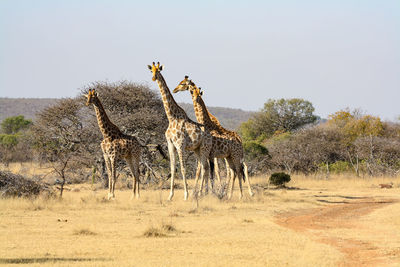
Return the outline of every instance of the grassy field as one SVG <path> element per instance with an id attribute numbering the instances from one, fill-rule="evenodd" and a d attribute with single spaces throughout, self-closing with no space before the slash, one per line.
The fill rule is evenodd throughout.
<path id="1" fill-rule="evenodd" d="M 398 178 L 350 178 L 338 176 L 326 180 L 294 175 L 289 185 L 295 190 L 267 188 L 266 177 L 252 178 L 256 193 L 252 199 L 245 193 L 245 198 L 239 201 L 237 191 L 231 201 L 221 200 L 211 195 L 201 198 L 198 202 L 191 199 L 184 202 L 182 190 L 177 190 L 173 201 L 167 202 L 168 190 L 142 190 L 140 200 L 130 200 L 131 192 L 125 189 L 116 190 L 116 201 L 105 201 L 106 191 L 96 185 L 84 184 L 68 186 L 72 191 L 66 191 L 63 199 L 49 199 L 42 197 L 33 200 L 21 199 L 0 199 L 0 264 L 25 263 L 35 265 L 131 266 L 244 266 L 350 266 L 363 261 L 357 257 L 364 257 L 360 251 L 354 252 L 355 260 L 340 244 L 363 244 L 371 244 L 369 252 L 375 257 L 369 261 L 365 260 L 365 265 L 396 266 L 400 265 L 400 201 L 400 184 Z M 285 224 L 287 219 L 319 210 L 324 211 L 333 218 L 322 228 L 297 229 Z M 336 215 L 329 214 L 329 209 L 369 200 L 365 208 L 371 207 L 355 217 L 351 215 L 354 210 Z M 378 184 L 394 181 L 394 189 L 380 189 Z M 382 203 L 388 200 L 392 203 L 373 208 L 369 203 Z M 325 224 L 319 217 L 320 225 Z"/>

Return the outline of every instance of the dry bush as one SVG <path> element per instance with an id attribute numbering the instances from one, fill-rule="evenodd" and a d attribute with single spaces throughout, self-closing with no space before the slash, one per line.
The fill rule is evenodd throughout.
<path id="1" fill-rule="evenodd" d="M 172 233 L 176 233 L 178 232 L 176 228 L 171 224 L 162 223 L 159 227 L 151 226 L 143 233 L 143 236 L 148 237 L 164 237 L 171 236 Z"/>
<path id="2" fill-rule="evenodd" d="M 91 236 L 96 235 L 98 234 L 86 228 L 83 228 L 81 229 L 76 230 L 72 233 L 75 235 L 80 235 Z"/>
<path id="3" fill-rule="evenodd" d="M 176 226 L 174 226 L 171 224 L 164 224 L 163 223 L 162 228 L 165 232 L 175 232 L 177 231 L 175 227 Z"/>
<path id="4" fill-rule="evenodd" d="M 165 237 L 166 235 L 162 229 L 152 226 L 148 228 L 143 234 L 143 236 L 148 237 Z"/>
<path id="5" fill-rule="evenodd" d="M 0 171 L 0 197 L 30 197 L 37 196 L 44 191 L 50 194 L 53 193 L 47 184 L 42 184 L 26 178 L 20 175 L 15 174 L 8 172 Z"/>

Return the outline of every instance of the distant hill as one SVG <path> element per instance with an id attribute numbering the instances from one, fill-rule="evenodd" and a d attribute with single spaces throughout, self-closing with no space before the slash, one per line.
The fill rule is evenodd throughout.
<path id="1" fill-rule="evenodd" d="M 35 120 L 35 115 L 36 113 L 53 104 L 58 99 L 44 98 L 0 98 L 0 122 L 6 118 L 11 116 L 24 115 L 24 117 L 30 119 Z M 221 107 L 208 107 L 209 111 L 215 116 L 216 116 L 224 127 L 235 130 L 238 128 L 241 123 L 247 121 L 254 112 L 244 111 L 240 109 L 227 108 Z M 187 113 L 189 117 L 196 121 L 192 104 L 184 103 L 178 103 Z"/>
<path id="2" fill-rule="evenodd" d="M 40 111 L 54 103 L 58 99 L 44 98 L 0 98 L 0 121 L 2 121 L 6 118 L 12 116 L 24 115 L 25 118 L 35 120 L 35 114 Z"/>
<path id="3" fill-rule="evenodd" d="M 237 130 L 241 123 L 247 121 L 255 112 L 246 111 L 239 109 L 228 108 L 222 107 L 207 107 L 210 113 L 216 116 L 221 123 L 223 127 L 233 130 Z M 196 121 L 193 106 L 192 104 L 184 103 L 178 103 L 186 112 L 190 118 Z"/>

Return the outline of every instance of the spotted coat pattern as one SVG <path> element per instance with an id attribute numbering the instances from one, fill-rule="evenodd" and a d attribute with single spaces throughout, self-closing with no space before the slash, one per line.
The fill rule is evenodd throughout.
<path id="1" fill-rule="evenodd" d="M 115 192 L 114 194 L 116 179 L 116 164 L 117 160 L 124 159 L 127 163 L 133 175 L 133 187 L 132 198 L 134 197 L 139 198 L 139 165 L 142 147 L 136 138 L 122 133 L 117 126 L 112 123 L 108 117 L 95 90 L 89 90 L 86 106 L 92 104 L 94 107 L 100 130 L 103 136 L 103 141 L 101 142 L 101 146 L 108 173 L 109 181 L 109 188 L 108 199 L 115 198 Z"/>
<path id="2" fill-rule="evenodd" d="M 175 101 L 161 73 L 163 66 L 158 63 L 156 65 L 153 61 L 153 65 L 147 65 L 153 76 L 152 80 L 157 82 L 159 87 L 162 100 L 169 124 L 165 134 L 167 141 L 170 158 L 171 176 L 171 186 L 169 200 L 173 199 L 174 191 L 175 167 L 175 156 L 177 152 L 179 158 L 184 185 L 184 199 L 188 199 L 188 192 L 186 178 L 185 160 L 186 158 L 185 154 L 189 151 L 194 151 L 197 158 L 201 165 L 201 179 L 203 184 L 203 179 L 208 178 L 209 172 L 209 165 L 208 161 L 212 145 L 212 138 L 209 132 L 204 130 L 204 126 L 191 120 L 180 106 Z"/>
<path id="3" fill-rule="evenodd" d="M 229 166 L 233 171 L 233 177 L 232 184 L 228 179 L 228 184 L 230 184 L 228 194 L 228 198 L 231 198 L 234 186 L 235 176 L 239 175 L 240 199 L 242 196 L 242 185 L 241 180 L 244 179 L 243 175 L 245 176 L 248 187 L 249 194 L 252 196 L 253 194 L 247 173 L 247 167 L 244 171 L 245 164 L 244 163 L 244 155 L 242 141 L 239 135 L 222 127 L 219 122 L 214 116 L 210 114 L 201 96 L 203 94 L 198 87 L 185 75 L 185 79 L 175 88 L 174 92 L 187 90 L 191 93 L 195 114 L 198 122 L 203 124 L 205 126 L 206 130 L 210 132 L 213 138 L 213 146 L 210 155 L 211 158 L 226 158 Z"/>

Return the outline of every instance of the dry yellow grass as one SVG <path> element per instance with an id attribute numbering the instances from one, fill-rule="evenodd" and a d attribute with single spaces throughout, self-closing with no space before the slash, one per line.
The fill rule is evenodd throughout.
<path id="1" fill-rule="evenodd" d="M 23 163 L 11 163 L 7 166 L 3 165 L 5 164 L 0 164 L 0 170 L 3 171 L 10 171 L 10 172 L 30 177 L 32 176 L 41 175 L 43 176 L 52 172 L 52 170 L 49 166 L 43 165 L 41 165 L 36 162 L 27 162 Z"/>
<path id="2" fill-rule="evenodd" d="M 39 266 L 47 265 L 120 266 L 239 266 L 335 266 L 345 257 L 337 248 L 323 243 L 311 235 L 286 228 L 275 223 L 276 217 L 286 213 L 320 207 L 325 207 L 346 196 L 353 197 L 372 196 L 389 199 L 399 199 L 400 190 L 398 180 L 393 178 L 369 179 L 333 177 L 329 180 L 319 180 L 301 176 L 294 176 L 289 186 L 297 187 L 303 190 L 264 190 L 267 186 L 265 177 L 251 179 L 257 192 L 254 198 L 249 198 L 245 191 L 245 198 L 239 202 L 236 191 L 233 200 L 227 201 L 208 196 L 199 200 L 198 204 L 191 199 L 185 203 L 182 190 L 177 190 L 173 201 L 167 202 L 168 190 L 141 190 L 141 200 L 130 200 L 131 192 L 127 190 L 117 190 L 115 201 L 105 201 L 106 190 L 92 190 L 91 185 L 76 185 L 80 192 L 67 191 L 63 200 L 40 198 L 34 200 L 20 199 L 0 199 L 0 263 L 26 263 Z M 332 229 L 327 235 L 340 234 L 347 238 L 354 238 L 371 242 L 385 249 L 394 261 L 400 263 L 396 255 L 400 246 L 400 224 L 399 219 L 400 204 L 396 203 L 362 217 L 360 224 L 363 228 L 356 232 L 348 229 Z M 394 181 L 394 188 L 386 190 L 378 189 L 378 183 Z M 372 236 L 368 230 L 372 228 L 382 232 L 382 236 Z"/>

